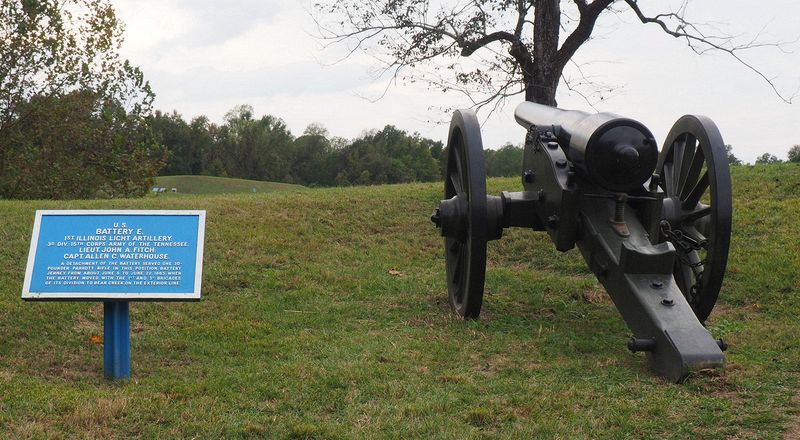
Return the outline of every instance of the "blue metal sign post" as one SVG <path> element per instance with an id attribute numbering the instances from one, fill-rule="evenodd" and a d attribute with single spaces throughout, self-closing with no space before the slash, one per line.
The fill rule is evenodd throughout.
<path id="1" fill-rule="evenodd" d="M 22 294 L 22 299 L 36 301 L 78 301 L 95 300 L 104 302 L 104 375 L 112 380 L 130 378 L 130 330 L 129 301 L 196 301 L 200 299 L 205 223 L 205 211 L 126 211 L 37 211 Z"/>
<path id="2" fill-rule="evenodd" d="M 130 330 L 129 307 L 128 301 L 106 301 L 104 304 L 104 377 L 111 379 L 129 379 L 131 374 L 130 359 Z"/>

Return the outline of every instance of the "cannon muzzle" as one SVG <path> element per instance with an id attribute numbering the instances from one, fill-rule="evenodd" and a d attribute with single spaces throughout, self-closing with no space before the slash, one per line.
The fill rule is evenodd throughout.
<path id="1" fill-rule="evenodd" d="M 531 126 L 552 131 L 557 136 L 559 144 L 569 159 L 579 171 L 601 187 L 614 192 L 628 192 L 639 187 L 650 178 L 657 164 L 658 158 L 658 148 L 650 131 L 643 125 L 637 121 L 607 112 L 592 114 L 580 111 L 564 110 L 530 102 L 523 102 L 515 109 L 515 119 L 528 130 Z"/>

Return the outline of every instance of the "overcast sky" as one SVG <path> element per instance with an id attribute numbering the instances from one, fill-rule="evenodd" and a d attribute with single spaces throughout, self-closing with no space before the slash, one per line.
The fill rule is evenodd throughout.
<path id="1" fill-rule="evenodd" d="M 380 96 L 388 83 L 386 78 L 374 78 L 372 61 L 363 55 L 332 64 L 343 48 L 324 49 L 314 37 L 314 23 L 305 11 L 309 3 L 296 0 L 113 0 L 126 29 L 123 55 L 141 68 L 156 93 L 156 108 L 166 111 L 177 110 L 187 120 L 203 114 L 218 123 L 235 104 L 250 104 L 258 117 L 267 113 L 282 118 L 296 136 L 310 123 L 322 123 L 333 135 L 352 139 L 367 129 L 379 129 L 388 124 L 445 142 L 448 126 L 429 122 L 449 120 L 449 116 L 431 108 L 431 104 L 468 106 L 461 96 L 416 86 L 392 84 L 383 98 L 372 103 L 368 98 Z M 600 111 L 609 111 L 638 120 L 650 128 L 660 143 L 675 120 L 685 113 L 704 114 L 715 120 L 725 140 L 739 158 L 750 163 L 766 151 L 784 159 L 790 146 L 800 143 L 800 97 L 791 105 L 783 103 L 764 80 L 725 54 L 695 55 L 684 42 L 667 36 L 654 25 L 641 25 L 632 14 L 607 14 L 599 21 L 595 38 L 579 50 L 576 60 L 603 82 L 620 88 L 595 107 Z M 800 85 L 800 2 L 789 0 L 696 0 L 690 4 L 688 18 L 711 23 L 745 39 L 760 34 L 763 41 L 788 41 L 789 54 L 770 47 L 747 53 L 746 58 L 774 81 L 781 92 L 792 96 Z M 513 119 L 513 109 L 521 100 L 510 100 L 503 111 L 483 119 L 484 146 L 496 148 L 507 142 L 520 144 L 525 132 Z M 558 97 L 559 107 L 593 111 L 583 99 L 561 87 Z M 652 11 L 666 12 L 677 3 L 669 0 L 642 2 Z"/>

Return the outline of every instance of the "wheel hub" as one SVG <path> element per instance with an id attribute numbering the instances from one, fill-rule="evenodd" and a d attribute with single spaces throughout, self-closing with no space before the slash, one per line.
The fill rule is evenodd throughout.
<path id="1" fill-rule="evenodd" d="M 445 237 L 457 238 L 461 242 L 466 235 L 468 223 L 467 220 L 467 212 L 468 210 L 466 197 L 457 195 L 449 199 L 441 201 L 439 206 L 431 217 L 431 219 L 440 230 L 440 234 Z"/>
<path id="2" fill-rule="evenodd" d="M 681 200 L 677 197 L 665 197 L 663 201 L 662 210 L 662 219 L 666 221 L 673 227 L 678 227 L 680 223 L 681 219 Z"/>

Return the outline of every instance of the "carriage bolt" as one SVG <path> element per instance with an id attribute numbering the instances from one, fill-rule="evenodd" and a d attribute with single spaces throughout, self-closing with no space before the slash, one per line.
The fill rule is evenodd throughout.
<path id="1" fill-rule="evenodd" d="M 559 146 L 560 145 L 556 142 L 548 142 L 547 145 L 548 148 L 552 150 L 554 150 L 558 148 Z"/>
<path id="2" fill-rule="evenodd" d="M 667 306 L 673 306 L 674 304 L 674 300 L 667 298 L 663 299 L 662 298 L 661 304 Z"/>
<path id="3" fill-rule="evenodd" d="M 523 181 L 526 183 L 533 183 L 535 180 L 535 175 L 533 171 L 531 170 L 526 170 L 523 174 Z"/>
<path id="4" fill-rule="evenodd" d="M 559 168 L 565 168 L 567 165 L 567 161 L 564 159 L 560 159 L 556 161 L 556 166 Z"/>
<path id="5" fill-rule="evenodd" d="M 439 208 L 436 208 L 434 212 L 430 217 L 431 221 L 435 224 L 437 228 L 441 227 L 441 223 L 440 210 Z"/>
<path id="6" fill-rule="evenodd" d="M 540 140 L 546 143 L 548 142 L 557 140 L 557 138 L 554 133 L 553 134 L 551 131 L 541 132 L 540 131 L 539 138 Z"/>
<path id="7" fill-rule="evenodd" d="M 559 217 L 556 215 L 552 215 L 548 217 L 547 222 L 547 227 L 551 229 L 557 229 L 559 224 Z"/>
<path id="8" fill-rule="evenodd" d="M 663 282 L 661 281 L 655 281 L 651 282 L 651 287 L 655 289 L 662 289 L 663 287 Z"/>
<path id="9" fill-rule="evenodd" d="M 569 187 L 573 185 L 574 185 L 575 178 L 576 174 L 574 171 L 568 171 L 567 175 L 566 184 Z"/>

